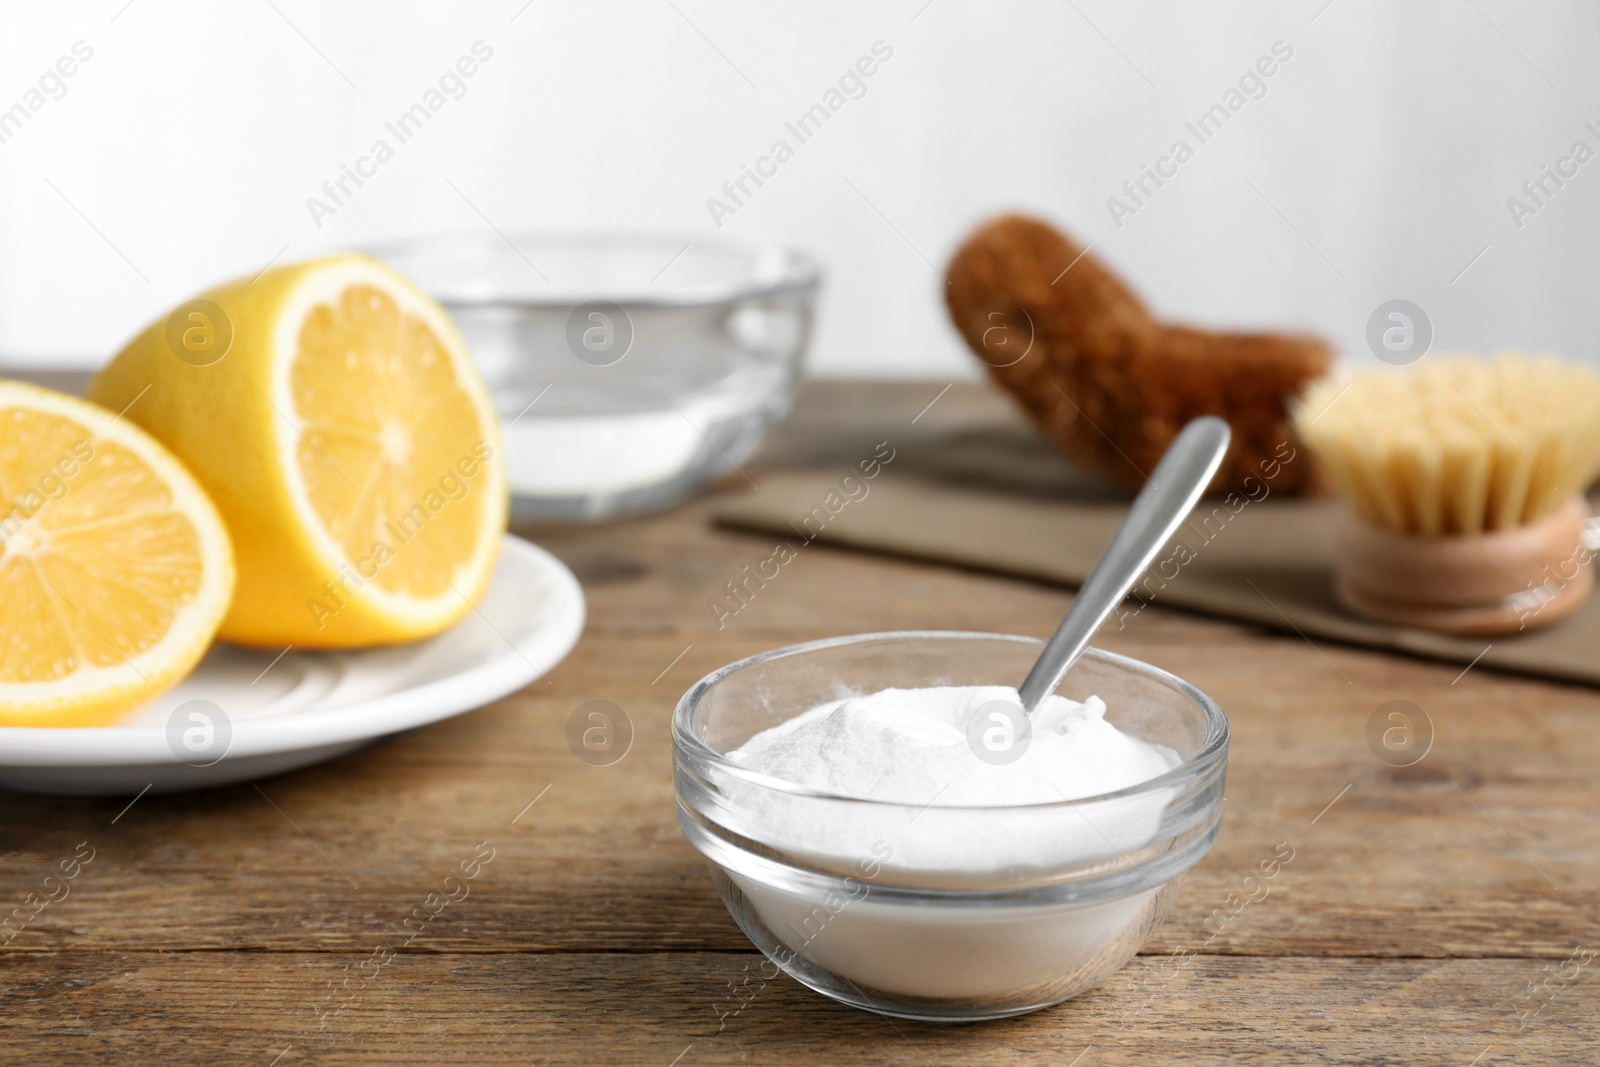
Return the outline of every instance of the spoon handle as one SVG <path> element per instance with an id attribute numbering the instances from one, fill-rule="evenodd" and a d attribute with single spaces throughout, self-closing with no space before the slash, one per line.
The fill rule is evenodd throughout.
<path id="1" fill-rule="evenodd" d="M 1053 691 L 1095 633 L 1183 522 L 1210 482 L 1222 460 L 1231 436 L 1227 421 L 1207 415 L 1189 422 L 1174 440 L 1139 493 L 1125 519 L 1082 586 L 1064 618 L 1019 689 L 1024 709 L 1030 713 Z"/>

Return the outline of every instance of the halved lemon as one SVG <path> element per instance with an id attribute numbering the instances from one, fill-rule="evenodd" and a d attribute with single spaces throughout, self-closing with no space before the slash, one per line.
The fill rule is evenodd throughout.
<path id="1" fill-rule="evenodd" d="M 92 726 L 108 724 L 183 678 L 204 654 L 228 606 L 234 583 L 233 558 L 222 519 L 190 473 L 163 447 L 124 418 L 83 401 L 23 383 L 0 381 L 0 724 L 15 726 Z"/>
<path id="2" fill-rule="evenodd" d="M 233 538 L 239 573 L 234 600 L 219 633 L 230 641 L 277 648 L 351 647 L 413 640 L 440 632 L 469 612 L 488 584 L 506 522 L 507 499 L 497 417 L 453 323 L 437 302 L 369 256 L 340 255 L 277 268 L 220 287 L 182 305 L 130 343 L 93 382 L 90 397 L 118 410 L 149 387 L 127 413 L 186 462 L 215 502 Z"/>

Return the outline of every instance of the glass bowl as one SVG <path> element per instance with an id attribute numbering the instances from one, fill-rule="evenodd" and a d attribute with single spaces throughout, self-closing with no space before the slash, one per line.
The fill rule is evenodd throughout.
<path id="1" fill-rule="evenodd" d="M 649 512 L 673 505 L 744 461 L 791 402 L 811 328 L 820 271 L 805 254 L 761 241 L 691 234 L 608 232 L 513 233 L 428 238 L 367 248 L 433 295 L 451 313 L 490 389 L 502 419 L 513 515 L 530 520 L 593 521 Z"/>
<path id="2" fill-rule="evenodd" d="M 802 983 L 839 1001 L 883 1014 L 931 1021 L 967 1021 L 1018 1015 L 1061 1002 L 1096 985 L 1132 957 L 1160 924 L 1180 876 L 1208 850 L 1219 829 L 1230 727 L 1221 709 L 1195 686 L 1142 662 L 1090 647 L 1056 691 L 1080 702 L 1096 694 L 1107 703 L 1106 719 L 1119 729 L 1175 751 L 1181 762 L 1163 775 L 1120 791 L 1056 803 L 988 808 L 898 804 L 827 795 L 745 769 L 724 756 L 753 736 L 819 704 L 888 687 L 1017 684 L 1043 647 L 1033 638 L 973 632 L 916 632 L 848 636 L 782 648 L 733 663 L 696 682 L 675 707 L 673 734 L 678 823 L 690 842 L 707 857 L 716 887 L 738 925 L 772 962 Z M 976 844 L 988 855 L 982 870 L 963 857 Z"/>

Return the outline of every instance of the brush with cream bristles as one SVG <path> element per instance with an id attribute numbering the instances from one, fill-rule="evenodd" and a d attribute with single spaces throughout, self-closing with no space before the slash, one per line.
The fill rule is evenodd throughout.
<path id="1" fill-rule="evenodd" d="M 1600 373 L 1548 357 L 1503 353 L 1490 360 L 1438 356 L 1407 370 L 1376 370 L 1318 382 L 1309 389 L 1294 411 L 1294 428 L 1354 512 L 1339 546 L 1336 588 L 1346 607 L 1377 619 L 1456 633 L 1506 633 L 1556 622 L 1578 608 L 1594 582 L 1584 538 L 1590 513 L 1581 493 L 1600 471 Z"/>

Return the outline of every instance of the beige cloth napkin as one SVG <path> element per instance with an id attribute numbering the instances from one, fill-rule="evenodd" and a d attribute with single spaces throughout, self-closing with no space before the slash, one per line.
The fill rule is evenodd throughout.
<path id="1" fill-rule="evenodd" d="M 959 450 L 966 458 L 959 471 L 893 463 L 873 478 L 844 482 L 848 467 L 834 473 L 768 473 L 759 490 L 724 499 L 713 510 L 719 524 L 770 533 L 796 547 L 806 540 L 907 556 L 1076 586 L 1081 583 L 1126 512 L 1126 499 L 1097 498 L 1053 473 L 1055 486 L 1019 485 L 1016 463 L 985 478 L 982 457 L 1005 454 L 990 441 Z M 1256 623 L 1276 630 L 1492 668 L 1600 686 L 1600 596 L 1594 597 L 1572 617 L 1547 629 L 1494 638 L 1458 638 L 1367 621 L 1345 612 L 1332 597 L 1329 574 L 1340 506 L 1335 501 L 1291 499 L 1270 495 L 1233 511 L 1213 498 L 1205 501 L 1106 626 L 1128 625 L 1147 606 L 1174 607 Z"/>

